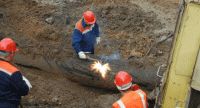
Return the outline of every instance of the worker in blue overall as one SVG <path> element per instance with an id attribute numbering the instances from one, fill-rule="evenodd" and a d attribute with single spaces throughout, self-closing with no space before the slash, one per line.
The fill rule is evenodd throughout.
<path id="1" fill-rule="evenodd" d="M 87 59 L 86 53 L 94 54 L 94 50 L 95 44 L 99 44 L 100 42 L 99 31 L 99 27 L 96 21 L 96 19 L 95 14 L 91 11 L 86 11 L 83 13 L 83 17 L 76 23 L 75 28 L 72 35 L 72 45 L 74 49 L 78 55 L 80 59 Z"/>
<path id="2" fill-rule="evenodd" d="M 16 46 L 16 43 L 10 38 L 5 38 L 0 41 L 0 108 L 18 108 L 20 104 L 21 96 L 23 96 L 27 95 L 29 91 L 32 87 L 30 83 L 27 78 L 26 78 L 21 74 L 20 70 L 11 63 L 12 60 L 18 50 Z"/>

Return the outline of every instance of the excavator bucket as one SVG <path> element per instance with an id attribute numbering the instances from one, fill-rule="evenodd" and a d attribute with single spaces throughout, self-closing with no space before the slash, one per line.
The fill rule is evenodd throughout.
<path id="1" fill-rule="evenodd" d="M 183 9 L 180 13 L 180 14 L 176 28 L 176 31 L 172 50 L 171 51 L 171 56 L 170 56 L 168 69 L 165 74 L 163 81 L 161 92 L 160 105 L 161 108 L 187 108 L 188 103 L 190 95 L 191 85 L 191 81 L 199 50 L 200 42 L 200 30 L 199 32 L 200 24 L 200 8 L 199 1 L 197 0 L 192 0 L 182 3 L 184 4 Z"/>

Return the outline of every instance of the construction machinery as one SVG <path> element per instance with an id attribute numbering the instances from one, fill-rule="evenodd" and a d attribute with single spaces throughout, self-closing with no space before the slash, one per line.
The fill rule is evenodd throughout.
<path id="1" fill-rule="evenodd" d="M 200 49 L 199 51 L 200 45 L 200 0 L 180 0 L 179 10 L 179 14 L 176 26 L 174 39 L 173 46 L 169 60 L 168 65 L 169 63 L 168 68 L 164 74 L 161 85 L 159 94 L 157 97 L 155 108 L 200 108 Z"/>

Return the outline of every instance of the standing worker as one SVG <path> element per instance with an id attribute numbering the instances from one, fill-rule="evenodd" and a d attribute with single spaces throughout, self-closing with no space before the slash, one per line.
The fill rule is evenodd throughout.
<path id="1" fill-rule="evenodd" d="M 20 103 L 21 97 L 22 96 L 24 96 L 28 94 L 30 88 L 32 88 L 31 84 L 30 83 L 21 73 L 15 66 L 10 63 L 13 58 L 15 54 L 18 50 L 16 46 L 16 43 L 10 38 L 5 38 L 0 41 L 0 108 L 18 108 Z"/>
<path id="2" fill-rule="evenodd" d="M 147 102 L 146 93 L 141 90 L 138 85 L 134 84 L 132 84 L 132 76 L 126 72 L 125 71 L 121 71 L 116 74 L 114 82 L 119 91 L 121 92 L 123 96 L 117 101 L 113 104 L 112 108 L 147 108 Z"/>
<path id="3" fill-rule="evenodd" d="M 99 30 L 98 24 L 96 23 L 96 19 L 95 14 L 91 11 L 87 11 L 83 13 L 83 17 L 76 23 L 75 28 L 72 35 L 72 45 L 74 49 L 78 55 L 80 59 L 87 59 L 87 55 L 86 57 L 85 53 L 89 53 L 94 54 L 94 49 L 95 43 L 98 44 L 100 43 Z"/>

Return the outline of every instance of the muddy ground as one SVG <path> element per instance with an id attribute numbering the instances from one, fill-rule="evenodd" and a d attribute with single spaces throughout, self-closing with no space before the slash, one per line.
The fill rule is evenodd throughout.
<path id="1" fill-rule="evenodd" d="M 52 59 L 56 61 L 61 61 L 74 55 L 74 52 L 71 47 L 71 35 L 76 21 L 80 18 L 83 11 L 90 9 L 94 11 L 101 29 L 101 33 L 102 39 L 101 44 L 97 47 L 95 51 L 97 55 L 107 55 L 115 53 L 119 54 L 121 59 L 129 59 L 130 62 L 139 66 L 152 65 L 158 66 L 162 64 L 166 64 L 168 57 L 172 40 L 172 38 L 158 45 L 153 46 L 157 41 L 166 38 L 171 33 L 173 33 L 177 15 L 178 0 L 99 0 L 0 0 L 0 38 L 7 37 L 12 37 L 18 44 L 20 48 L 19 54 L 29 55 L 33 58 L 37 58 L 37 56 L 43 56 L 48 59 Z M 30 68 L 19 66 L 25 76 L 31 81 L 33 88 L 28 96 L 24 97 L 22 102 L 25 108 L 94 108 L 92 107 L 103 108 L 111 107 L 112 103 L 119 98 L 120 94 L 115 92 L 90 87 L 86 87 L 70 81 L 66 78 L 64 73 L 54 72 L 51 73 L 42 71 L 34 68 Z"/>

